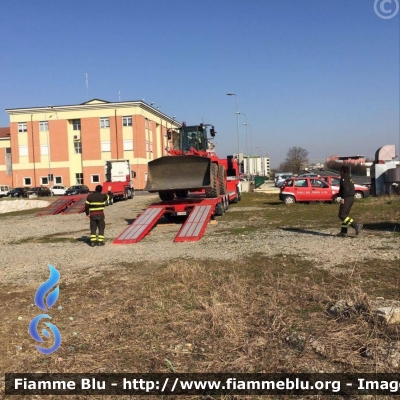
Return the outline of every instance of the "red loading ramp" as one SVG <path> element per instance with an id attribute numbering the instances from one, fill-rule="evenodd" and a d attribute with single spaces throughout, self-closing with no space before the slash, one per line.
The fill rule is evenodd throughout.
<path id="1" fill-rule="evenodd" d="M 203 201 L 201 205 L 196 205 L 192 210 L 185 222 L 176 236 L 173 242 L 196 241 L 200 240 L 204 233 L 206 229 L 208 223 L 215 208 L 215 202 L 211 201 L 209 202 Z"/>
<path id="2" fill-rule="evenodd" d="M 143 239 L 147 234 L 153 227 L 164 213 L 166 206 L 151 206 L 147 208 L 144 212 L 115 239 L 114 238 L 113 244 L 125 244 L 136 243 Z"/>
<path id="3" fill-rule="evenodd" d="M 82 213 L 85 209 L 86 197 L 82 198 L 80 198 L 73 202 L 73 204 L 68 206 L 68 208 L 61 213 L 66 214 L 77 214 Z"/>
<path id="4" fill-rule="evenodd" d="M 75 201 L 73 197 L 61 197 L 61 198 L 57 200 L 36 214 L 36 216 L 54 215 L 59 213 L 66 209 L 67 207 Z"/>

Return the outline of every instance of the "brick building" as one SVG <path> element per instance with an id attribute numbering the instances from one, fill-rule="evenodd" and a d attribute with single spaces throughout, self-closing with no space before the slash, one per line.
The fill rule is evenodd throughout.
<path id="1" fill-rule="evenodd" d="M 11 157 L 11 152 L 10 131 L 10 127 L 5 127 L 0 129 L 0 185 L 5 185 L 12 186 L 12 178 Z"/>
<path id="2" fill-rule="evenodd" d="M 366 161 L 364 156 L 358 156 L 360 155 L 355 156 L 351 156 L 347 157 L 343 156 L 333 155 L 329 157 L 328 156 L 326 160 L 327 164 L 329 162 L 335 161 L 336 162 L 352 164 L 359 164 L 364 165 Z"/>
<path id="3" fill-rule="evenodd" d="M 83 104 L 12 109 L 6 110 L 10 117 L 10 121 L 8 150 L 2 148 L 2 140 L 0 135 L 0 158 L 7 151 L 11 153 L 12 167 L 11 175 L 6 175 L 6 167 L 0 160 L 0 182 L 14 186 L 51 186 L 57 184 L 68 186 L 83 183 L 93 190 L 95 186 L 105 180 L 105 160 L 128 159 L 135 174 L 134 184 L 136 189 L 144 189 L 147 178 L 147 163 L 153 159 L 166 155 L 166 150 L 168 146 L 167 129 L 181 126 L 176 121 L 143 101 L 110 102 L 94 99 Z"/>

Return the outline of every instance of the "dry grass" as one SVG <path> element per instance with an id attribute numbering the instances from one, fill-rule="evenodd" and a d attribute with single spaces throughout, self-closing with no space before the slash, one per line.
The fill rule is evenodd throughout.
<path id="1" fill-rule="evenodd" d="M 278 200 L 278 194 L 250 193 L 244 193 L 241 202 L 231 207 L 250 207 L 244 209 L 239 212 L 228 212 L 223 218 L 227 221 L 246 223 L 250 226 L 267 226 L 272 223 L 277 226 L 286 226 L 303 228 L 304 229 L 313 227 L 316 225 L 321 228 L 336 226 L 338 225 L 338 204 L 324 203 L 301 203 L 290 205 L 286 205 Z M 383 196 L 378 198 L 374 197 L 370 197 L 355 201 L 351 213 L 352 217 L 363 222 L 365 229 L 376 231 L 387 231 L 400 233 L 400 196 Z"/>
<path id="2" fill-rule="evenodd" d="M 217 264 L 194 261 L 177 261 L 162 267 L 128 264 L 116 267 L 115 272 L 97 276 L 84 275 L 75 283 L 63 283 L 60 288 L 60 297 L 57 303 L 62 305 L 62 310 L 55 309 L 51 313 L 54 323 L 62 333 L 63 345 L 54 355 L 44 356 L 37 352 L 27 330 L 27 324 L 39 312 L 31 303 L 36 288 L 16 293 L 3 292 L 0 307 L 5 318 L 1 323 L 1 336 L 6 339 L 0 347 L 0 356 L 3 361 L 2 372 L 164 372 L 376 372 L 397 372 L 394 355 L 400 338 L 399 330 L 382 325 L 373 317 L 371 302 L 376 296 L 375 289 L 364 283 L 378 265 L 362 265 L 356 270 L 333 275 L 326 271 L 316 270 L 308 263 L 296 257 L 278 257 L 269 259 L 257 254 L 242 263 Z M 393 263 L 381 277 L 380 286 L 386 286 L 393 295 L 399 291 L 399 284 L 393 281 L 391 272 L 399 269 Z M 327 310 L 340 299 L 349 305 L 334 316 Z M 143 271 L 150 270 L 150 276 L 134 273 Z"/>

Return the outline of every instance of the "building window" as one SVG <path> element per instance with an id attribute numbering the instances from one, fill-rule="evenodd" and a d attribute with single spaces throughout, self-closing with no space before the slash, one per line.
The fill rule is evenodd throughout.
<path id="1" fill-rule="evenodd" d="M 48 155 L 49 153 L 49 145 L 45 144 L 47 145 L 40 145 L 40 154 L 43 155 Z"/>
<path id="2" fill-rule="evenodd" d="M 48 177 L 42 177 L 40 178 L 41 180 L 41 185 L 48 185 L 49 181 L 48 183 Z"/>
<path id="3" fill-rule="evenodd" d="M 79 119 L 74 119 L 73 121 L 72 119 L 73 128 L 74 132 L 76 130 L 80 131 L 81 129 L 81 120 Z"/>
<path id="4" fill-rule="evenodd" d="M 123 149 L 124 151 L 128 151 L 133 150 L 133 140 L 124 140 L 123 143 Z"/>
<path id="5" fill-rule="evenodd" d="M 19 156 L 21 157 L 28 156 L 28 146 L 22 145 L 20 146 L 19 147 Z"/>
<path id="6" fill-rule="evenodd" d="M 62 177 L 60 176 L 56 176 L 55 179 L 55 184 L 62 184 Z"/>
<path id="7" fill-rule="evenodd" d="M 11 148 L 6 148 L 6 154 L 11 154 Z"/>
<path id="8" fill-rule="evenodd" d="M 103 118 L 100 118 L 100 128 L 108 128 L 110 127 L 109 118 L 107 117 Z"/>
<path id="9" fill-rule="evenodd" d="M 99 183 L 100 181 L 100 176 L 98 175 L 91 175 L 91 183 Z"/>
<path id="10" fill-rule="evenodd" d="M 83 173 L 77 173 L 75 174 L 76 178 L 76 184 L 83 184 Z"/>
<path id="11" fill-rule="evenodd" d="M 39 130 L 42 131 L 48 131 L 48 121 L 40 121 L 39 124 Z"/>
<path id="12" fill-rule="evenodd" d="M 76 154 L 81 154 L 82 152 L 82 147 L 81 142 L 74 142 L 74 149 Z"/>
<path id="13" fill-rule="evenodd" d="M 27 123 L 25 122 L 21 123 L 18 123 L 18 130 L 19 134 L 21 132 L 27 132 Z"/>
<path id="14" fill-rule="evenodd" d="M 23 185 L 26 186 L 30 186 L 31 184 L 31 178 L 23 178 L 23 183 L 24 181 Z"/>
<path id="15" fill-rule="evenodd" d="M 111 142 L 109 141 L 102 141 L 101 144 L 101 152 L 107 152 L 111 151 Z"/>
<path id="16" fill-rule="evenodd" d="M 128 116 L 124 116 L 126 117 L 122 117 L 122 122 L 123 126 L 132 126 L 132 117 Z"/>

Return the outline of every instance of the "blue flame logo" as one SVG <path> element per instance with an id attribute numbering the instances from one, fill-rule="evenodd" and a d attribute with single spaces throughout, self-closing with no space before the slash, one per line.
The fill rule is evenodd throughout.
<path id="1" fill-rule="evenodd" d="M 60 280 L 60 274 L 55 267 L 49 264 L 50 276 L 48 280 L 41 285 L 36 292 L 34 299 L 36 306 L 45 311 L 53 306 L 57 301 L 59 294 L 59 285 L 54 290 L 47 294 L 47 299 L 45 294 Z M 35 347 L 44 354 L 51 354 L 59 348 L 61 344 L 61 336 L 57 327 L 49 322 L 43 322 L 50 330 L 54 338 L 54 345 L 50 348 L 43 348 L 39 346 Z M 32 338 L 42 344 L 44 341 L 38 332 L 38 325 L 41 319 L 52 319 L 48 314 L 40 314 L 31 321 L 29 325 L 29 332 Z M 42 333 L 46 339 L 49 339 L 51 335 L 46 329 L 42 329 Z"/>
<path id="2" fill-rule="evenodd" d="M 49 264 L 50 274 L 49 279 L 40 286 L 36 292 L 34 300 L 37 307 L 45 311 L 47 310 L 45 303 L 45 296 L 48 291 L 58 282 L 60 278 L 60 274 L 55 267 Z M 46 300 L 47 306 L 49 309 L 54 305 L 58 298 L 59 294 L 59 287 L 57 286 L 53 291 L 49 293 Z"/>

